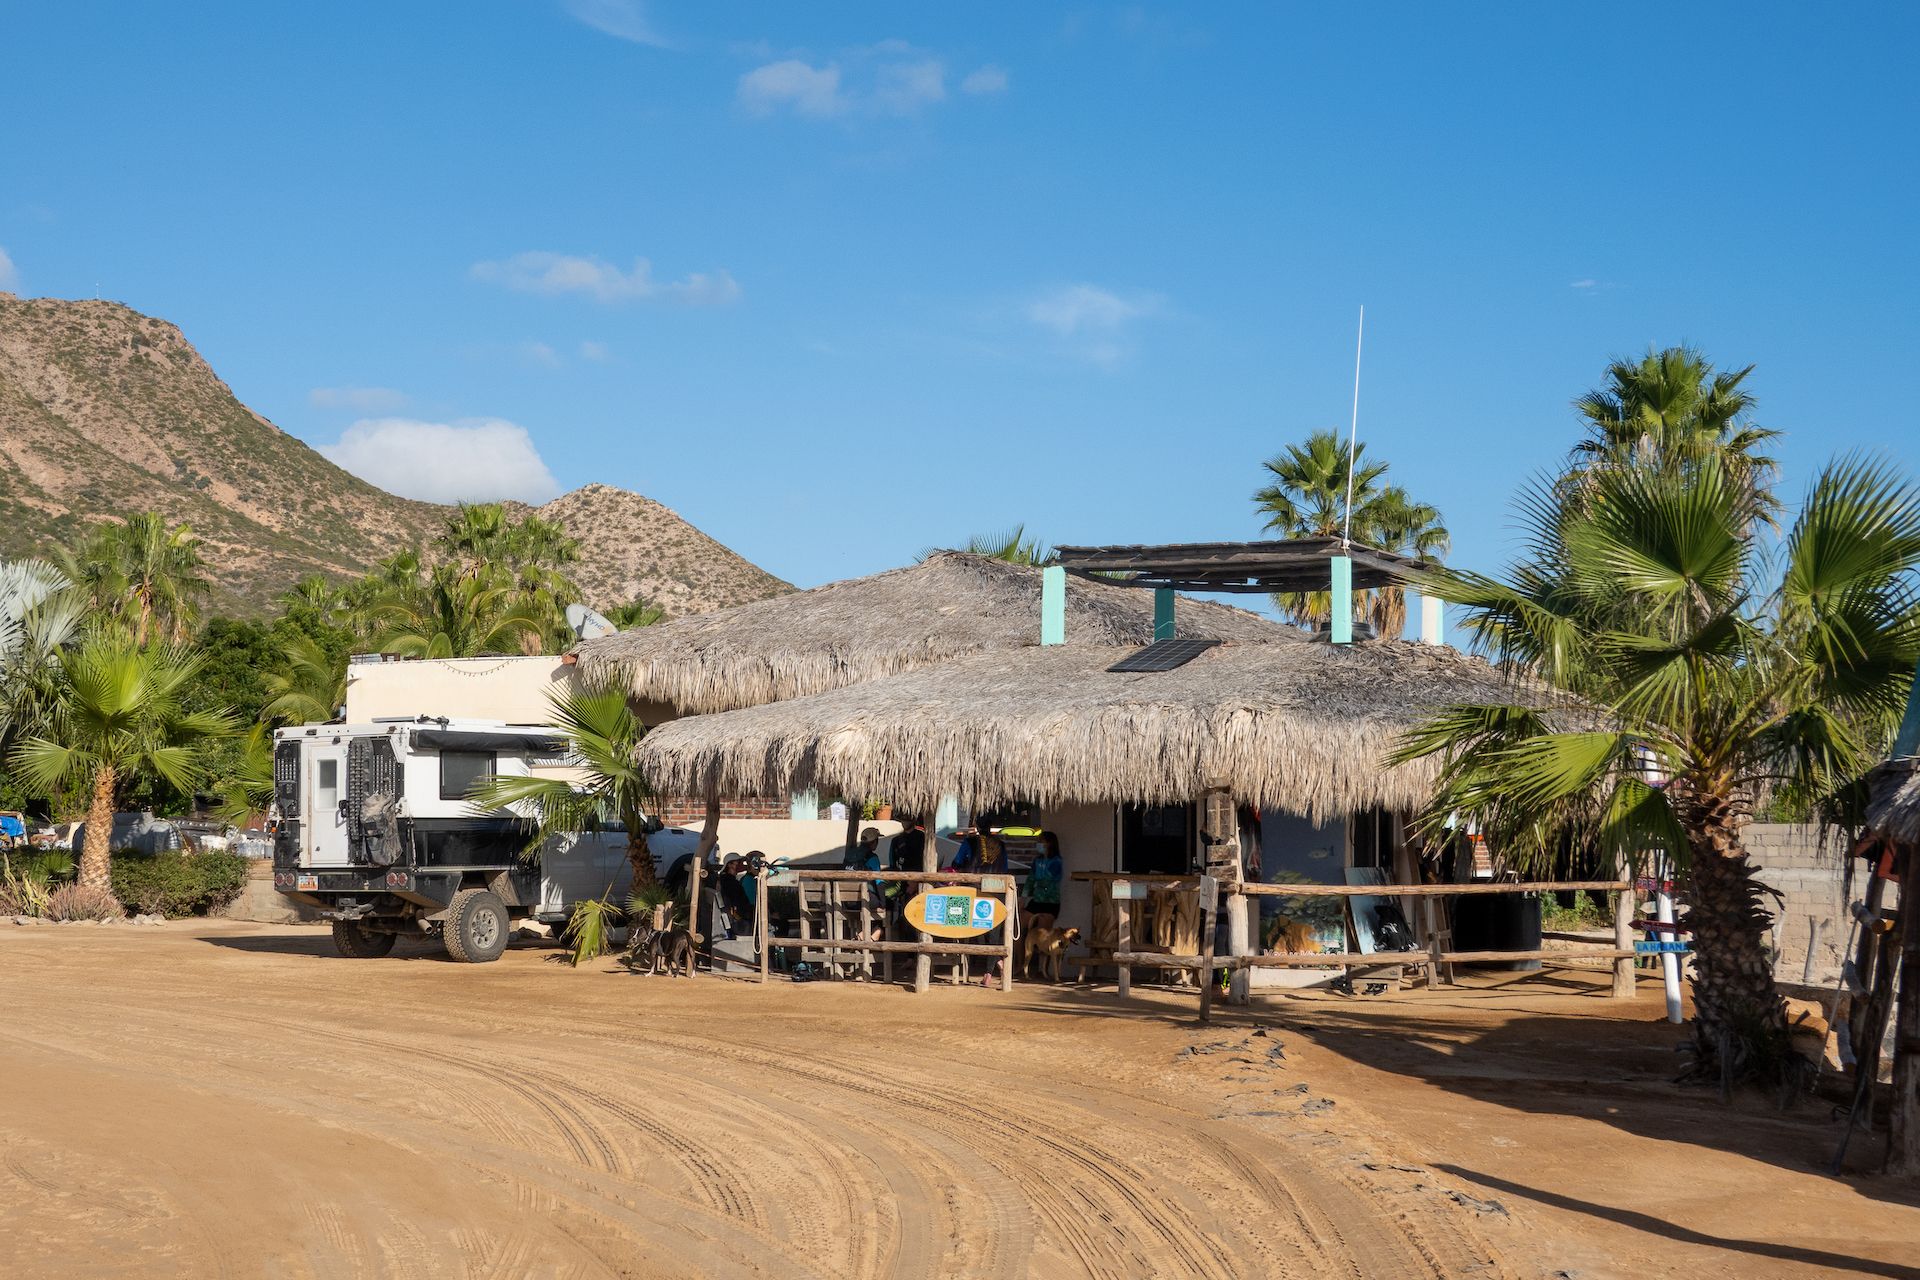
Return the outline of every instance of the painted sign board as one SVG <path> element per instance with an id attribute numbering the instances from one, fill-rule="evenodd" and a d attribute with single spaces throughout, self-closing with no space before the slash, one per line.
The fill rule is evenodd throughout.
<path id="1" fill-rule="evenodd" d="M 1688 943 L 1676 941 L 1669 941 L 1647 940 L 1649 941 L 1635 941 L 1634 948 L 1637 954 L 1686 954 L 1690 948 Z"/>
<path id="2" fill-rule="evenodd" d="M 1144 893 L 1136 893 L 1136 888 L 1130 881 L 1119 879 L 1110 882 L 1110 899 L 1115 900 L 1130 900 L 1136 897 L 1145 897 Z"/>
<path id="3" fill-rule="evenodd" d="M 1006 911 L 1004 902 L 999 898 L 979 895 L 966 888 L 940 888 L 921 893 L 907 903 L 903 913 L 911 926 L 933 936 L 947 938 L 966 938 L 981 935 L 1005 923 Z"/>
<path id="4" fill-rule="evenodd" d="M 978 892 L 982 894 L 1000 894 L 1006 892 L 1009 886 L 1008 877 L 996 875 L 983 875 L 978 886 Z"/>

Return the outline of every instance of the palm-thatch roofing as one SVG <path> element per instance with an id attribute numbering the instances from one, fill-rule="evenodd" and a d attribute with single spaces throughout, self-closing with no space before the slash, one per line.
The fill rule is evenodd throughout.
<path id="1" fill-rule="evenodd" d="M 1064 645 L 971 655 L 928 669 L 789 701 L 665 723 L 643 738 L 636 757 L 655 786 L 672 795 L 781 795 L 812 789 L 886 799 L 924 813 L 948 793 L 980 806 L 1019 799 L 1040 803 L 1170 803 L 1194 799 L 1218 779 L 1244 801 L 1321 819 L 1373 806 L 1410 809 L 1427 800 L 1440 765 L 1432 758 L 1388 768 L 1383 758 L 1400 734 L 1440 704 L 1545 703 L 1542 691 L 1516 685 L 1488 663 L 1447 648 L 1391 640 L 1339 646 L 1302 640 L 1221 645 L 1168 673 L 1117 674 L 1106 669 L 1131 649 Z"/>
<path id="2" fill-rule="evenodd" d="M 1904 844 L 1920 844 L 1920 759 L 1900 759 L 1883 764 L 1874 771 L 1870 783 L 1870 799 L 1866 818 L 1868 832 L 1889 837 Z"/>
<path id="3" fill-rule="evenodd" d="M 1039 637 L 1041 570 L 959 552 L 937 552 L 918 564 L 583 642 L 575 650 L 585 678 L 628 684 L 637 698 L 669 704 L 684 714 L 701 714 L 783 701 L 933 666 L 964 655 L 1037 646 Z M 1070 576 L 1066 586 L 1066 636 L 1069 646 L 1146 644 L 1154 636 L 1153 593 Z M 1307 641 L 1296 629 L 1223 604 L 1182 598 L 1177 609 L 1180 636 L 1246 642 Z"/>

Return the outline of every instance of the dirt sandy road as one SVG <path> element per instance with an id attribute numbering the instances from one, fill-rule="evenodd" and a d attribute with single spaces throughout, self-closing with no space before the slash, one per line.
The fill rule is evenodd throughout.
<path id="1" fill-rule="evenodd" d="M 845 984 L 755 986 L 562 970 L 528 949 L 481 969 L 422 960 L 342 962 L 313 931 L 173 926 L 162 933 L 44 929 L 0 934 L 0 978 L 9 1006 L 0 1037 L 0 1232 L 23 1275 L 419 1276 L 1500 1276 L 1468 1213 L 1438 1195 L 1376 1196 L 1341 1141 L 1310 1121 L 1316 1105 L 1265 1052 L 1175 1056 L 1196 1038 L 1177 1027 L 1085 1017 L 1056 999 L 945 989 L 926 999 Z"/>
<path id="2" fill-rule="evenodd" d="M 515 950 L 496 966 L 458 967 L 430 957 L 344 962 L 315 930 L 205 924 L 148 931 L 9 929 L 0 934 L 0 1234 L 9 1274 L 29 1276 L 502 1276 L 1549 1277 L 1570 1256 L 1589 1279 L 1622 1228 L 1486 1187 L 1516 1169 L 1480 1159 L 1466 1096 L 1436 1131 L 1396 1115 L 1428 1081 L 1395 1092 L 1347 1055 L 1342 1021 L 1367 1011 L 1311 1000 L 1205 1031 L 1192 1025 L 1190 1002 L 1147 1003 L 1116 1017 L 1109 997 L 1082 992 L 939 990 L 924 998 L 848 984 L 681 982 L 552 966 L 544 949 Z M 1748 1257 L 1737 1275 L 1776 1274 Z"/>

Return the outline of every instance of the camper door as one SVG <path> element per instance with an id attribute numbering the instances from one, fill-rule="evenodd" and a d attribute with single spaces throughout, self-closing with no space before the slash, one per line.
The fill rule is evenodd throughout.
<path id="1" fill-rule="evenodd" d="M 307 775 L 305 779 L 306 819 L 304 832 L 308 866 L 348 866 L 350 862 L 346 808 L 346 740 L 333 742 L 314 741 L 309 743 L 306 758 Z"/>

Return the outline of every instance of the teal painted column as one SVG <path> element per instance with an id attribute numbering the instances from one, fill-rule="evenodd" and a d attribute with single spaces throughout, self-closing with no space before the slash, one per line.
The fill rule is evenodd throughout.
<path id="1" fill-rule="evenodd" d="M 1058 565 L 1042 568 L 1041 630 L 1040 644 L 1045 645 L 1064 645 L 1065 621 L 1066 570 Z"/>
<path id="2" fill-rule="evenodd" d="M 1331 557 L 1331 604 L 1330 638 L 1333 644 L 1350 644 L 1353 638 L 1352 562 L 1347 556 Z"/>
<path id="3" fill-rule="evenodd" d="M 1175 593 L 1171 588 L 1161 587 L 1154 590 L 1154 637 L 1156 641 L 1173 639 L 1175 635 Z"/>
<path id="4" fill-rule="evenodd" d="M 1917 669 L 1900 731 L 1897 736 L 1891 758 L 1898 759 L 1920 755 L 1920 669 Z"/>

